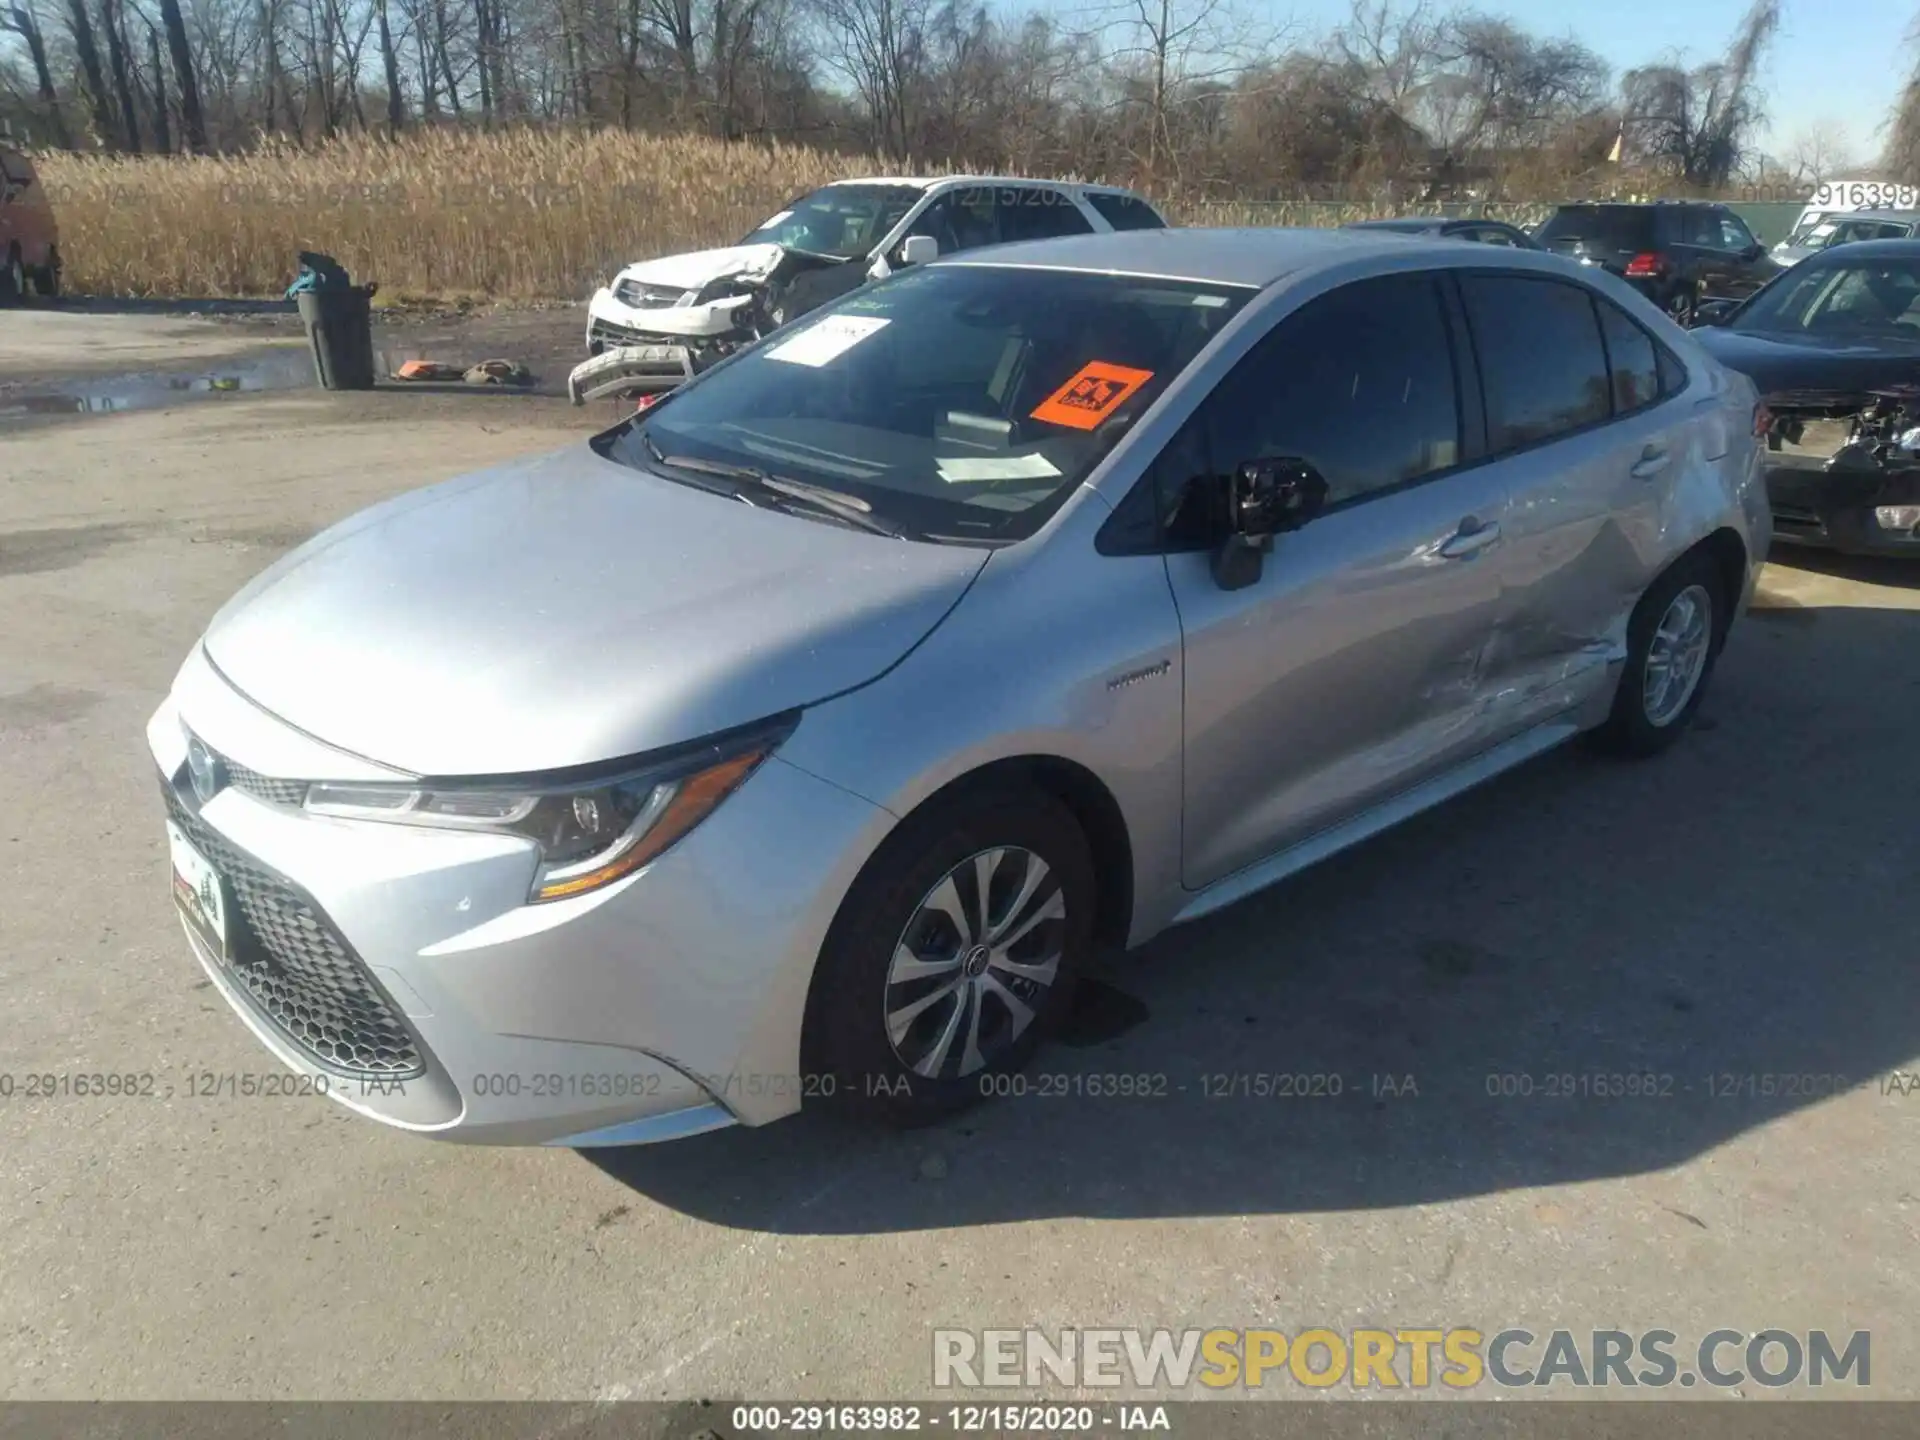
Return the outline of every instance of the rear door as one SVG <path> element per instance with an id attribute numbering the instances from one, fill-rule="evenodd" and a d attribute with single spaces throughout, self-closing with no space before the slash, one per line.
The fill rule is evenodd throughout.
<path id="1" fill-rule="evenodd" d="M 1073 195 L 1062 188 L 1042 185 L 1003 185 L 995 188 L 995 207 L 997 214 L 997 234 L 1000 242 L 1040 240 L 1092 233 L 1095 227 Z"/>
<path id="2" fill-rule="evenodd" d="M 1607 662 L 1621 652 L 1626 614 L 1653 578 L 1649 558 L 1660 553 L 1661 500 L 1668 482 L 1688 464 L 1689 415 L 1663 380 L 1659 342 L 1619 307 L 1576 281 L 1509 273 L 1466 273 L 1459 280 L 1485 394 L 1489 465 L 1512 495 L 1503 571 L 1512 594 L 1498 653 L 1488 661 L 1503 687 L 1493 701 L 1518 727 L 1548 720 L 1592 697 L 1609 682 Z"/>
<path id="3" fill-rule="evenodd" d="M 1168 556 L 1168 570 L 1183 629 L 1185 661 L 1183 880 L 1200 888 L 1389 797 L 1483 744 L 1484 653 L 1495 630 L 1504 592 L 1496 555 L 1509 506 L 1497 468 L 1462 464 L 1478 404 L 1459 328 L 1434 274 L 1402 274 L 1357 281 L 1316 298 L 1283 320 L 1230 372 L 1157 463 L 1155 480 L 1184 548 Z M 1295 533 L 1277 536 L 1257 582 L 1226 591 L 1212 578 L 1210 484 L 1245 461 L 1285 456 L 1305 458 L 1330 482 L 1330 507 Z"/>

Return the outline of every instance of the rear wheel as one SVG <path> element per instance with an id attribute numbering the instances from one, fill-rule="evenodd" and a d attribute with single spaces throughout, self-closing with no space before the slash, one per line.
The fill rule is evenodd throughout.
<path id="1" fill-rule="evenodd" d="M 1690 724 L 1705 692 L 1731 617 L 1723 577 L 1707 555 L 1695 553 L 1680 560 L 1656 581 L 1642 597 L 1629 622 L 1627 660 L 1609 719 L 1593 735 L 1594 743 L 1610 753 L 1639 757 L 1655 755 L 1674 743 Z"/>
<path id="2" fill-rule="evenodd" d="M 1005 1086 L 1005 1078 L 1023 1067 L 1066 1007 L 1091 943 L 1094 879 L 1087 843 L 1071 811 L 1046 795 L 995 791 L 967 795 L 912 816 L 881 848 L 852 889 L 828 937 L 810 995 L 803 1048 L 811 1090 L 848 1108 L 906 1126 L 935 1120 Z"/>

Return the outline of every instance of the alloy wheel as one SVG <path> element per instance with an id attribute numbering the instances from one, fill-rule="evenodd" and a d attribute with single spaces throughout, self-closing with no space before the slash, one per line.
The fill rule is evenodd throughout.
<path id="1" fill-rule="evenodd" d="M 1020 1038 L 1041 1011 L 1058 978 L 1067 932 L 1065 894 L 1058 877 L 1044 859 L 1030 850 L 1010 846 L 981 850 L 953 867 L 922 899 L 896 942 L 885 985 L 886 1029 L 895 1057 L 910 1070 L 931 1079 L 963 1078 L 984 1068 Z"/>
<path id="2" fill-rule="evenodd" d="M 1685 587 L 1674 596 L 1657 625 L 1649 643 L 1644 673 L 1642 706 L 1649 725 L 1663 729 L 1687 708 L 1703 675 L 1712 638 L 1712 599 L 1705 586 L 1696 583 Z"/>

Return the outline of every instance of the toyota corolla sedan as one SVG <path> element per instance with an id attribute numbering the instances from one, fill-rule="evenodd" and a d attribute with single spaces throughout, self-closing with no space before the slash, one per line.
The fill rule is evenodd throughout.
<path id="1" fill-rule="evenodd" d="M 784 328 L 589 443 L 402 495 L 321 533 L 261 574 L 216 615 L 148 728 L 164 792 L 176 907 L 203 969 L 264 1046 L 342 1103 L 390 1126 L 455 1140 L 592 1146 L 669 1138 L 830 1102 L 913 1123 L 990 1092 L 1034 1053 L 1096 948 L 1141 944 L 1581 734 L 1616 754 L 1652 756 L 1685 732 L 1765 554 L 1770 527 L 1756 462 L 1755 393 L 1619 279 L 1548 255 L 1343 232 L 1169 230 L 1009 245 L 907 271 Z"/>

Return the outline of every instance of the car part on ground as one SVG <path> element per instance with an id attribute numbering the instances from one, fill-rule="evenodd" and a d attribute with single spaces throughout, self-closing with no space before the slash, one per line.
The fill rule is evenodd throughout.
<path id="1" fill-rule="evenodd" d="M 175 905 L 206 976 L 269 1049 L 359 1113 L 412 1132 L 479 1142 L 596 1145 L 668 1138 L 829 1102 L 918 1123 L 1012 1084 L 1096 948 L 1143 944 L 1578 736 L 1646 755 L 1684 731 L 1767 552 L 1752 389 L 1617 279 L 1526 252 L 1348 231 L 1098 233 L 917 265 L 770 336 L 581 446 L 402 495 L 321 533 L 262 573 L 216 615 L 147 728 L 167 807 Z"/>
<path id="2" fill-rule="evenodd" d="M 1755 383 L 1763 407 L 1756 419 L 1777 539 L 1804 545 L 1861 553 L 1920 556 L 1920 542 L 1909 512 L 1920 500 L 1920 282 L 1920 239 L 1859 241 L 1817 252 L 1739 306 L 1712 313 L 1695 333 L 1705 349 Z"/>

